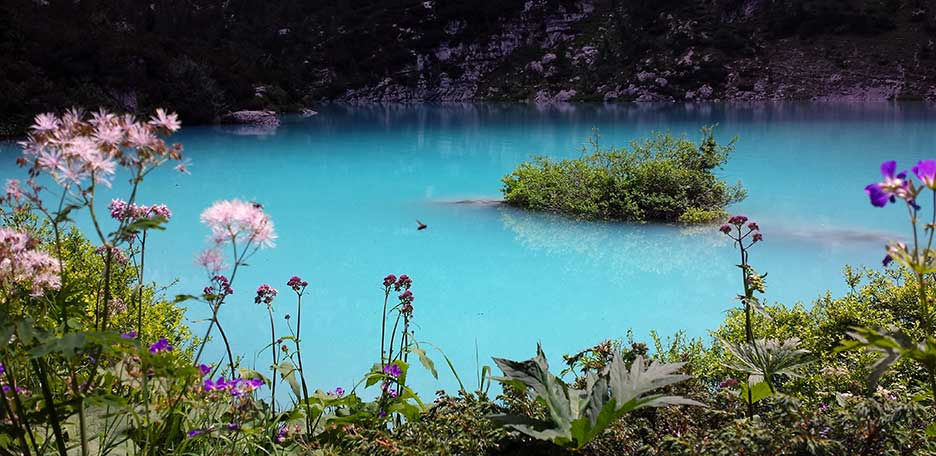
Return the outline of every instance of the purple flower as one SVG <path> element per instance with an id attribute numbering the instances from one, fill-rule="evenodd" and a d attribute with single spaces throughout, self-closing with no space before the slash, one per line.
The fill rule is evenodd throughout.
<path id="1" fill-rule="evenodd" d="M 342 397 L 345 392 L 344 389 L 342 387 L 338 387 L 331 391 L 330 390 L 329 394 L 340 397 L 341 395 Z"/>
<path id="2" fill-rule="evenodd" d="M 879 183 L 870 184 L 864 188 L 869 197 L 872 205 L 876 207 L 882 207 L 886 206 L 887 202 L 895 202 L 898 197 L 906 200 L 912 204 L 912 197 L 909 193 L 908 188 L 908 184 L 905 180 L 906 176 L 906 172 L 896 174 L 896 161 L 886 161 L 881 164 L 881 173 L 884 179 Z"/>
<path id="3" fill-rule="evenodd" d="M 747 224 L 749 230 L 754 231 L 758 231 L 759 229 L 759 225 L 755 222 L 751 222 Z"/>
<path id="4" fill-rule="evenodd" d="M 758 232 L 753 235 L 753 242 L 759 242 L 763 241 L 763 234 Z"/>
<path id="5" fill-rule="evenodd" d="M 212 368 L 210 366 L 203 364 L 201 364 L 197 366 L 202 376 L 209 374 Z"/>
<path id="6" fill-rule="evenodd" d="M 395 291 L 399 291 L 402 289 L 409 290 L 412 285 L 412 280 L 406 274 L 402 274 L 394 285 Z"/>
<path id="7" fill-rule="evenodd" d="M 729 234 L 731 232 L 731 228 L 728 224 L 724 224 L 718 229 L 725 234 Z"/>
<path id="8" fill-rule="evenodd" d="M 748 217 L 741 215 L 735 215 L 730 218 L 728 222 L 730 224 L 737 225 L 735 226 L 740 226 L 744 224 L 744 223 L 748 221 Z"/>
<path id="9" fill-rule="evenodd" d="M 149 351 L 152 353 L 159 353 L 165 351 L 172 351 L 173 347 L 166 338 L 162 337 L 158 341 L 154 343 L 149 346 Z"/>
<path id="10" fill-rule="evenodd" d="M 921 160 L 912 168 L 912 172 L 930 189 L 936 189 L 936 160 Z"/>
<path id="11" fill-rule="evenodd" d="M 403 374 L 400 368 L 397 364 L 389 364 L 389 365 L 383 367 L 383 372 L 392 376 L 393 377 L 398 377 Z"/>
<path id="12" fill-rule="evenodd" d="M 285 441 L 288 433 L 288 426 L 283 425 L 279 430 L 275 439 L 277 443 L 281 443 Z"/>
<path id="13" fill-rule="evenodd" d="M 125 339 L 133 339 L 136 337 L 137 333 L 136 331 L 132 331 L 125 333 L 121 334 L 121 337 Z"/>
<path id="14" fill-rule="evenodd" d="M 300 277 L 296 276 L 292 276 L 287 283 L 287 287 L 288 286 L 293 289 L 294 292 L 299 293 L 306 287 L 308 286 L 308 281 L 303 281 Z"/>
<path id="15" fill-rule="evenodd" d="M 5 367 L 1 362 L 0 364 L 0 375 L 6 374 L 5 373 Z"/>
<path id="16" fill-rule="evenodd" d="M 906 244 L 902 242 L 896 242 L 886 246 L 887 255 L 885 257 L 882 261 L 882 265 L 886 267 L 892 262 L 894 258 L 898 258 L 905 257 L 909 254 Z"/>
<path id="17" fill-rule="evenodd" d="M 723 388 L 733 389 L 738 387 L 740 382 L 736 379 L 730 377 L 724 380 L 725 381 L 720 382 L 719 387 L 725 389 Z"/>
<path id="18" fill-rule="evenodd" d="M 227 429 L 231 431 L 236 431 L 240 429 L 239 425 L 237 423 L 233 423 L 233 422 L 227 425 Z"/>
<path id="19" fill-rule="evenodd" d="M 219 377 L 214 383 L 210 378 L 206 378 L 203 383 L 203 387 L 204 391 L 208 392 L 225 389 L 226 384 L 223 377 Z"/>
<path id="20" fill-rule="evenodd" d="M 206 431 L 198 429 L 197 429 L 195 429 L 188 432 L 187 433 L 187 438 L 192 438 L 202 434 Z"/>
<path id="21" fill-rule="evenodd" d="M 257 288 L 257 293 L 255 299 L 255 303 L 258 304 L 263 303 L 269 306 L 278 293 L 278 291 L 267 284 L 263 284 Z"/>
<path id="22" fill-rule="evenodd" d="M 398 296 L 400 302 L 404 304 L 404 305 L 412 303 L 414 299 L 413 293 L 409 290 L 406 290 Z"/>
<path id="23" fill-rule="evenodd" d="M 396 276 L 394 274 L 390 274 L 385 277 L 383 281 L 383 285 L 387 288 L 394 286 L 397 280 Z"/>

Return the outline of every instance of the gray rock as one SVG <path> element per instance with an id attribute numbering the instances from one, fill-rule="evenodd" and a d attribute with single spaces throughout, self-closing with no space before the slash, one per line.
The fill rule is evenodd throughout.
<path id="1" fill-rule="evenodd" d="M 656 78 L 656 73 L 645 71 L 641 71 L 641 72 L 637 74 L 638 79 L 640 82 L 644 82 L 652 80 Z"/>
<path id="2" fill-rule="evenodd" d="M 276 112 L 267 110 L 261 111 L 243 110 L 229 113 L 223 116 L 221 120 L 226 123 L 253 125 L 258 125 L 274 127 L 278 126 L 280 122 L 279 118 Z"/>

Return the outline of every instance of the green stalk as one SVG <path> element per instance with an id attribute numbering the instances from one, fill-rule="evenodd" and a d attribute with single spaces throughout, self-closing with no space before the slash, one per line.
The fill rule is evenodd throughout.
<path id="1" fill-rule="evenodd" d="M 49 386 L 49 382 L 43 366 L 39 360 L 33 360 L 32 363 L 35 371 L 40 380 L 40 385 L 44 399 L 48 408 L 48 413 L 50 424 L 52 428 L 58 452 L 60 456 L 68 456 L 64 438 L 62 432 L 58 415 L 56 409 L 53 395 Z M 85 446 L 86 444 L 84 435 L 82 435 L 82 445 Z M 86 450 L 83 447 L 83 452 Z"/>

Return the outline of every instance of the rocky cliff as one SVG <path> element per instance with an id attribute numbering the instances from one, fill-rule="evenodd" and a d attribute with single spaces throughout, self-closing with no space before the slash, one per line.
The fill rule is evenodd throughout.
<path id="1" fill-rule="evenodd" d="M 936 11 L 926 2 L 830 2 L 783 2 L 764 0 L 717 2 L 605 2 L 590 0 L 557 3 L 544 0 L 529 0 L 514 14 L 498 18 L 496 27 L 485 35 L 466 36 L 466 24 L 458 18 L 447 18 L 432 46 L 410 47 L 411 61 L 390 74 L 335 95 L 336 99 L 353 102 L 402 101 L 522 100 L 537 102 L 594 101 L 661 101 L 810 99 L 815 100 L 936 100 Z M 408 42 L 419 42 L 427 30 L 412 26 L 395 44 L 406 48 Z M 438 26 L 432 1 L 422 4 L 428 24 Z"/>

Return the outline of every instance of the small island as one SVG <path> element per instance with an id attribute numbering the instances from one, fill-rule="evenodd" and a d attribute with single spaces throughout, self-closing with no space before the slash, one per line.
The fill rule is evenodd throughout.
<path id="1" fill-rule="evenodd" d="M 521 208 L 565 214 L 583 218 L 638 222 L 711 223 L 725 218 L 727 206 L 746 198 L 746 191 L 740 183 L 730 185 L 718 177 L 714 171 L 725 164 L 734 147 L 735 138 L 725 144 L 718 144 L 713 136 L 714 126 L 702 127 L 699 143 L 667 133 L 654 133 L 648 138 L 632 142 L 629 147 L 601 150 L 596 138 L 590 138 L 591 154 L 584 145 L 581 158 L 557 161 L 543 156 L 534 156 L 532 162 L 523 162 L 511 173 L 503 178 L 502 192 L 507 204 Z"/>

